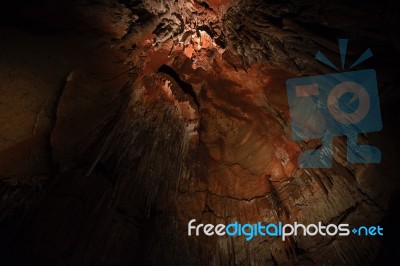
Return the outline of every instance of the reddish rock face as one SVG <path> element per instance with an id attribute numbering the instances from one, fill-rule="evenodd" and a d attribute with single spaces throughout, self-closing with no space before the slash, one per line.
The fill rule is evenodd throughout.
<path id="1" fill-rule="evenodd" d="M 373 9 L 356 10 L 348 4 L 314 5 L 306 1 L 266 2 L 252 0 L 232 1 L 167 1 L 145 0 L 141 1 L 79 1 L 56 8 L 51 4 L 45 4 L 40 14 L 67 13 L 68 20 L 54 26 L 59 35 L 27 33 L 18 28 L 3 28 L 5 53 L 0 56 L 0 65 L 10 73 L 0 73 L 2 88 L 0 155 L 0 190 L 1 202 L 0 231 L 4 236 L 0 247 L 6 254 L 0 260 L 8 265 L 28 264 L 109 265 L 219 265 L 370 264 L 376 260 L 384 260 L 380 247 L 389 245 L 379 238 L 296 236 L 287 239 L 255 237 L 251 242 L 239 237 L 187 236 L 187 223 L 193 219 L 200 223 L 225 224 L 237 221 L 243 223 L 347 223 L 353 226 L 386 223 L 394 209 L 389 203 L 399 186 L 396 173 L 397 144 L 393 144 L 398 134 L 396 100 L 399 94 L 392 88 L 398 66 L 391 57 L 397 44 L 392 33 L 381 31 L 399 23 L 385 4 L 380 18 L 372 15 Z M 335 38 L 342 34 L 355 35 L 358 39 L 349 51 L 350 59 L 367 45 L 381 57 L 375 61 L 380 83 L 382 111 L 385 122 L 385 131 L 360 137 L 360 141 L 378 144 L 384 155 L 382 165 L 349 165 L 346 158 L 346 140 L 339 138 L 334 140 L 334 167 L 330 169 L 300 169 L 297 164 L 300 151 L 319 147 L 320 141 L 295 142 L 292 138 L 286 91 L 286 80 L 299 76 L 318 75 L 329 71 L 316 63 L 313 57 L 316 50 L 322 50 L 333 59 L 337 57 Z M 39 29 L 54 31 L 44 16 L 36 21 L 35 12 L 26 18 L 28 22 L 37 21 Z M 32 43 L 32 50 L 22 50 L 26 43 Z"/>

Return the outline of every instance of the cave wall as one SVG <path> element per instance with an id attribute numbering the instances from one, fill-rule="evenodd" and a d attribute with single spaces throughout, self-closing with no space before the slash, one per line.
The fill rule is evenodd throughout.
<path id="1" fill-rule="evenodd" d="M 1 72 L 0 205 L 1 262 L 6 265 L 301 265 L 328 264 L 364 265 L 388 261 L 396 256 L 396 233 L 390 230 L 387 238 L 295 237 L 283 242 L 276 238 L 256 238 L 248 243 L 243 238 L 187 237 L 187 222 L 192 219 L 206 223 L 252 222 L 263 221 L 273 222 L 330 223 L 345 222 L 354 225 L 387 223 L 389 228 L 398 221 L 398 181 L 396 168 L 399 146 L 395 141 L 399 131 L 396 84 L 399 43 L 396 35 L 399 23 L 395 8 L 386 2 L 360 2 L 270 1 L 243 0 L 239 1 L 99 1 L 81 1 L 56 3 L 44 1 L 10 4 L 1 21 L 2 47 L 0 55 Z M 377 69 L 384 128 L 382 132 L 364 135 L 360 138 L 379 147 L 384 155 L 380 165 L 348 165 L 346 158 L 346 139 L 340 138 L 334 140 L 334 167 L 330 169 L 299 169 L 296 161 L 301 150 L 318 147 L 318 141 L 296 142 L 292 141 L 285 83 L 289 78 L 327 73 L 332 71 L 313 60 L 316 51 L 321 50 L 337 64 L 340 57 L 336 42 L 338 37 L 350 39 L 348 60 L 353 60 L 369 46 L 375 56 L 362 67 Z"/>

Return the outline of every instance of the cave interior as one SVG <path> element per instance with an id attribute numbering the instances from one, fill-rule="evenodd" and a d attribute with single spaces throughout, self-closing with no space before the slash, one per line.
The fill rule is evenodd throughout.
<path id="1" fill-rule="evenodd" d="M 400 91 L 396 88 L 400 71 L 399 9 L 394 1 L 230 0 L 17 0 L 0 3 L 0 154 L 0 265 L 399 265 L 400 184 L 398 173 L 400 122 Z M 376 71 L 383 130 L 359 134 L 357 142 L 377 146 L 383 156 L 379 164 L 349 163 L 346 136 L 333 137 L 333 166 L 328 168 L 300 168 L 297 160 L 303 151 L 321 148 L 321 139 L 293 140 L 286 84 L 289 79 L 371 69 Z M 353 226 L 383 225 L 384 237 L 296 236 L 284 241 L 271 237 L 256 237 L 250 242 L 241 237 L 187 236 L 187 224 L 192 218 L 202 223 L 225 224 L 232 222 L 255 223 L 259 222 L 347 223 Z M 374 56 L 350 70 L 351 66 L 368 47 Z M 314 58 L 318 50 L 340 69 L 334 70 Z M 348 39 L 346 62 L 342 60 L 337 39 Z M 311 114 L 310 123 L 318 127 Z"/>

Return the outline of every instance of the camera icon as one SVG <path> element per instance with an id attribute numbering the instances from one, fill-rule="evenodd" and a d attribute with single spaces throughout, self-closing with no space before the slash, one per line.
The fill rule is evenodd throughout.
<path id="1" fill-rule="evenodd" d="M 347 159 L 349 163 L 379 163 L 381 159 L 380 149 L 370 145 L 358 145 L 357 140 L 357 134 L 381 131 L 382 127 L 376 72 L 372 69 L 353 71 L 324 75 L 291 79 L 286 82 L 293 139 L 297 141 L 304 140 L 321 139 L 322 144 L 319 149 L 304 151 L 299 158 L 299 167 L 304 168 L 332 168 L 332 136 L 347 136 Z"/>

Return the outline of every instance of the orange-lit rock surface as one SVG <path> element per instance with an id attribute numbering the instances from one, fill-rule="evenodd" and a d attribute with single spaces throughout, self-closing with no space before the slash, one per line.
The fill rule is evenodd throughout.
<path id="1" fill-rule="evenodd" d="M 300 151 L 320 146 L 319 140 L 295 143 L 292 139 L 285 84 L 288 78 L 325 73 L 329 71 L 315 63 L 313 57 L 318 49 L 335 59 L 338 55 L 334 39 L 326 35 L 337 33 L 357 34 L 359 40 L 365 40 L 386 62 L 376 60 L 377 69 L 381 69 L 383 116 L 398 114 L 396 101 L 398 97 L 390 85 L 398 68 L 385 51 L 394 47 L 386 45 L 393 33 L 389 32 L 382 42 L 372 42 L 368 36 L 376 33 L 377 17 L 371 17 L 370 11 L 358 12 L 346 4 L 313 6 L 306 1 L 272 2 L 207 0 L 203 1 L 105 1 L 76 1 L 66 17 L 79 21 L 61 27 L 61 34 L 36 35 L 35 31 L 22 33 L 19 28 L 1 29 L 9 38 L 3 43 L 6 53 L 0 54 L 1 114 L 0 161 L 1 231 L 4 235 L 0 249 L 7 251 L 6 262 L 17 260 L 22 265 L 32 261 L 40 265 L 253 265 L 371 264 L 376 258 L 383 243 L 380 239 L 296 236 L 284 242 L 277 238 L 258 237 L 247 243 L 244 238 L 187 236 L 187 224 L 192 218 L 202 223 L 258 222 L 347 223 L 354 225 L 377 224 L 384 220 L 388 212 L 391 194 L 398 186 L 395 155 L 398 145 L 385 140 L 394 139 L 398 131 L 396 121 L 389 123 L 383 132 L 362 137 L 362 141 L 377 142 L 386 156 L 381 165 L 347 165 L 345 139 L 334 139 L 334 167 L 330 169 L 299 169 L 297 161 Z M 365 45 L 357 40 L 349 52 L 352 59 Z M 42 29 L 52 24 L 43 17 Z M 26 43 L 32 43 L 31 50 L 22 50 Z M 361 26 L 367 16 L 370 28 Z M 345 24 L 345 17 L 354 23 Z M 331 17 L 334 10 L 339 18 Z M 50 4 L 49 13 L 55 12 Z"/>

